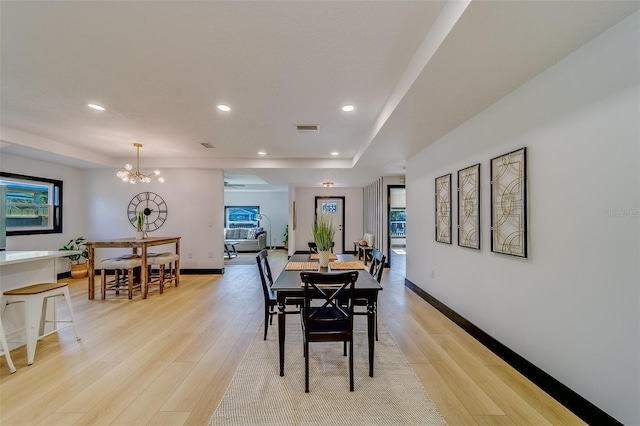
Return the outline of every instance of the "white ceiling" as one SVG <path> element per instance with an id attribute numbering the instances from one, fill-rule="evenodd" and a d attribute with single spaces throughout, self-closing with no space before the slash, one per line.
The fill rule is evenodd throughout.
<path id="1" fill-rule="evenodd" d="M 224 169 L 229 183 L 316 186 L 329 179 L 339 186 L 364 186 L 383 175 L 401 175 L 406 160 L 591 39 L 640 8 L 639 1 L 457 1 L 301 1 L 297 2 L 131 1 L 4 1 L 0 1 L 0 84 L 1 152 L 78 166 L 118 168 L 135 158 L 134 140 L 142 143 L 140 167 L 191 167 Z M 298 124 L 319 124 L 319 133 L 296 133 Z M 85 107 L 90 102 L 103 105 L 107 111 L 99 112 Z M 215 108 L 220 103 L 231 105 L 232 111 L 224 114 Z M 340 107 L 353 103 L 355 111 L 345 114 Z M 206 149 L 200 143 L 209 143 L 216 148 Z"/>

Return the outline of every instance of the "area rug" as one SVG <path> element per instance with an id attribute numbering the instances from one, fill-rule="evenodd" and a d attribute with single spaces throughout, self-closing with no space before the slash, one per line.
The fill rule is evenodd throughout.
<path id="1" fill-rule="evenodd" d="M 288 315 L 295 318 L 287 323 L 285 366 L 285 377 L 279 377 L 279 356 L 276 324 L 269 328 L 268 340 L 264 341 L 262 337 L 262 327 L 256 334 L 216 410 L 210 420 L 209 425 L 429 425 L 447 425 L 383 324 L 379 321 L 379 339 L 375 347 L 375 378 L 368 377 L 368 352 L 364 317 L 360 321 L 362 330 L 357 331 L 354 347 L 354 392 L 349 392 L 348 357 L 343 356 L 342 343 L 311 343 L 310 348 L 310 393 L 304 393 L 304 359 L 302 355 L 302 343 L 299 319 L 294 315 Z"/>

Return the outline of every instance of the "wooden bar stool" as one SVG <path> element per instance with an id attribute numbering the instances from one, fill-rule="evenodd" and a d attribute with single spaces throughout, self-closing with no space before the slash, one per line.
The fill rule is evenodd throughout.
<path id="1" fill-rule="evenodd" d="M 76 327 L 70 296 L 67 283 L 41 283 L 6 291 L 3 293 L 2 306 L 2 316 L 4 313 L 5 309 L 8 304 L 17 303 L 21 302 L 25 304 L 25 320 L 27 355 L 27 365 L 33 364 L 37 342 L 38 339 L 43 337 L 45 323 L 50 322 L 56 323 L 61 322 L 73 325 L 77 340 L 80 340 Z M 64 296 L 67 304 L 71 320 L 46 320 L 47 306 L 47 298 Z"/>
<path id="2" fill-rule="evenodd" d="M 134 289 L 141 289 L 141 283 L 134 283 L 134 268 L 141 267 L 142 261 L 140 257 L 136 255 L 127 255 L 120 257 L 103 259 L 100 264 L 101 272 L 101 299 L 105 300 L 107 291 L 114 291 L 118 296 L 120 291 L 126 290 L 128 294 L 128 299 L 132 299 Z M 114 279 L 111 281 L 107 281 L 106 270 L 114 269 Z"/>
<path id="3" fill-rule="evenodd" d="M 0 355 L 4 354 L 10 371 L 13 374 L 16 370 L 11 358 L 3 327 L 1 317 L 0 319 Z"/>
<path id="4" fill-rule="evenodd" d="M 179 255 L 171 252 L 166 252 L 162 253 L 149 253 L 147 256 L 147 263 L 150 269 L 154 265 L 159 266 L 159 272 L 156 280 L 149 280 L 149 285 L 158 284 L 159 288 L 159 293 L 162 294 L 165 285 L 173 282 L 177 288 L 178 283 L 176 277 L 176 263 L 179 259 Z"/>

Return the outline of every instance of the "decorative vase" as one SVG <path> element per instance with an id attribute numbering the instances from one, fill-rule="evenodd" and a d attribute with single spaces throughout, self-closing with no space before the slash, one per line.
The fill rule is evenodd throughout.
<path id="1" fill-rule="evenodd" d="M 319 251 L 319 261 L 320 267 L 325 268 L 327 268 L 329 263 L 331 251 Z"/>
<path id="2" fill-rule="evenodd" d="M 87 277 L 88 273 L 87 264 L 85 261 L 84 263 L 76 264 L 71 263 L 71 277 L 74 278 L 83 278 Z"/>
<path id="3" fill-rule="evenodd" d="M 145 232 L 143 231 L 140 231 L 136 232 L 136 239 L 138 239 L 138 240 L 146 238 Z"/>

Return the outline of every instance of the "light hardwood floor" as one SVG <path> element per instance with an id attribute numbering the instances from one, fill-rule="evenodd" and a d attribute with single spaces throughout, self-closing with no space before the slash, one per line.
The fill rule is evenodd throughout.
<path id="1" fill-rule="evenodd" d="M 26 366 L 26 349 L 18 348 L 11 353 L 18 372 L 10 375 L 3 356 L 0 362 L 0 425 L 48 425 L 92 424 L 107 425 L 205 425 L 219 402 L 252 338 L 262 325 L 263 303 L 257 267 L 253 265 L 228 266 L 224 275 L 183 275 L 180 288 L 168 288 L 162 296 L 153 291 L 147 300 L 133 299 L 86 300 L 86 280 L 69 280 L 75 313 L 82 340 L 77 343 L 69 327 L 38 342 L 35 364 Z M 450 425 L 576 425 L 585 423 L 511 368 L 411 291 L 405 288 L 403 268 L 385 269 L 382 280 L 384 290 L 380 293 L 379 314 L 443 416 Z M 286 252 L 277 250 L 270 253 L 270 263 L 276 277 L 286 262 Z M 64 315 L 64 304 L 60 303 L 60 315 Z"/>

